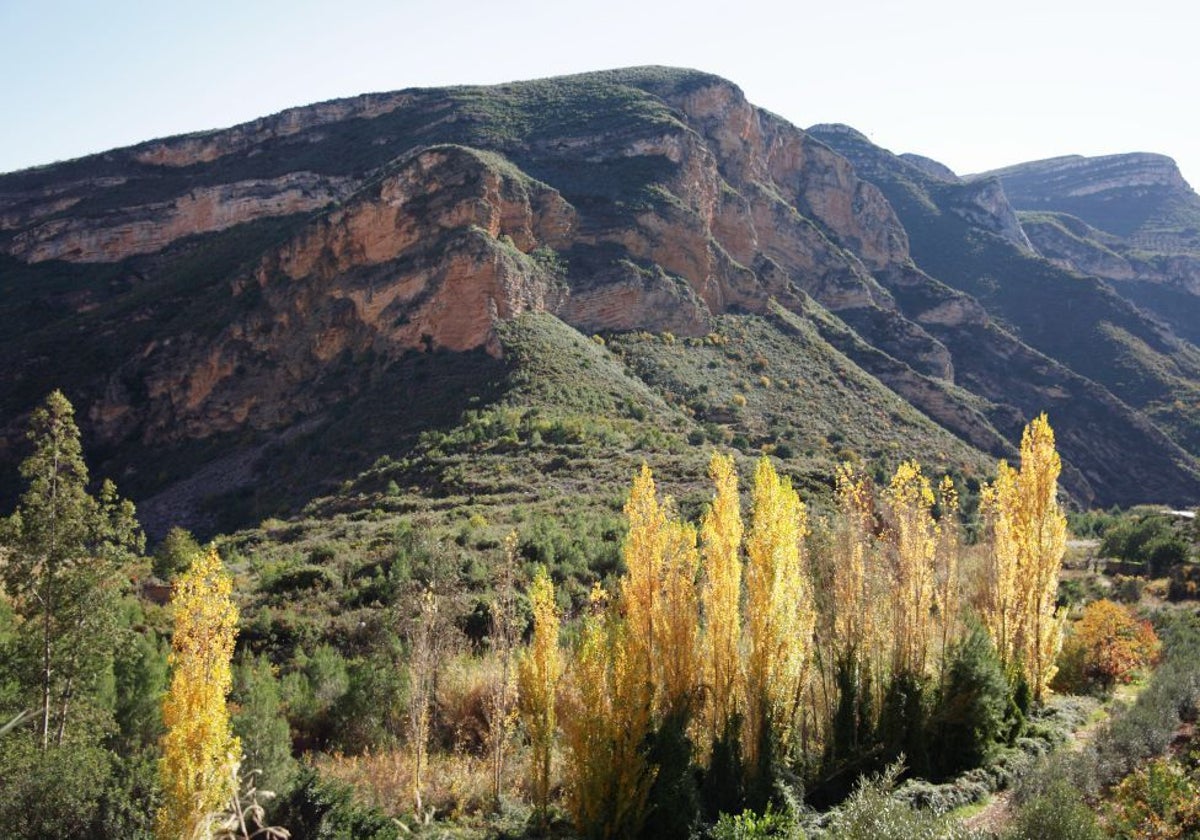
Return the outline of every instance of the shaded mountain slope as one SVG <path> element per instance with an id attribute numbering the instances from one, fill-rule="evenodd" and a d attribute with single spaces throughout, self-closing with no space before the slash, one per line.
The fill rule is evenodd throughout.
<path id="1" fill-rule="evenodd" d="M 1200 370 L 1200 350 L 1119 295 L 1103 281 L 1057 267 L 1031 251 L 1029 238 L 1015 236 L 1010 228 L 1016 217 L 995 181 L 955 182 L 933 177 L 922 168 L 873 145 L 855 131 L 841 127 L 818 127 L 809 130 L 853 161 L 857 171 L 882 189 L 908 230 L 914 260 L 922 270 L 968 294 L 1024 343 L 1048 358 L 1040 362 L 1024 353 L 1012 382 L 1032 384 L 1034 371 L 1059 368 L 1059 384 L 1043 383 L 1047 394 L 1062 393 L 1067 418 L 1082 408 L 1079 399 L 1093 400 L 1090 421 L 1080 417 L 1079 427 L 1093 426 L 1106 414 L 1125 432 L 1100 435 L 1157 454 L 1157 466 L 1143 474 L 1146 480 L 1173 464 L 1194 472 L 1194 453 L 1200 443 L 1194 399 Z M 967 386 L 984 394 L 997 383 L 995 366 Z M 973 338 L 956 358 L 960 373 L 975 349 L 988 343 Z M 983 225 L 977 216 L 988 211 L 995 219 Z M 1087 379 L 1101 388 L 1084 387 Z M 897 294 L 903 308 L 907 299 Z M 937 334 L 944 343 L 951 338 Z"/>
<path id="2" fill-rule="evenodd" d="M 790 428 L 802 445 L 787 444 L 796 473 L 825 468 L 816 430 L 835 429 L 860 457 L 893 458 L 886 441 L 909 437 L 918 451 L 980 464 L 979 453 L 1007 453 L 1024 419 L 1054 402 L 1088 400 L 1079 435 L 1099 435 L 1114 445 L 1068 448 L 1072 489 L 1081 499 L 1200 498 L 1192 458 L 1101 388 L 1091 394 L 1069 365 L 1175 430 L 1185 417 L 1160 401 L 1163 389 L 1193 377 L 1193 350 L 1117 298 L 1104 299 L 1107 347 L 1120 344 L 1134 374 L 1155 367 L 1151 385 L 1121 388 L 1113 354 L 1062 354 L 1030 325 L 986 295 L 986 284 L 943 275 L 918 252 L 916 269 L 909 254 L 941 234 L 917 227 L 858 161 L 750 104 L 731 83 L 696 71 L 637 68 L 525 83 L 377 94 L 301 108 L 232 128 L 164 140 L 0 177 L 0 313 L 17 325 L 0 342 L 12 364 L 0 373 L 0 404 L 5 422 L 0 461 L 18 458 L 20 419 L 47 389 L 61 385 L 84 411 L 89 442 L 112 474 L 173 517 L 241 506 L 244 518 L 283 508 L 351 476 L 382 454 L 422 456 L 424 431 L 459 428 L 467 411 L 492 404 L 514 371 L 528 367 L 505 346 L 504 326 L 525 313 L 544 313 L 584 334 L 601 333 L 617 348 L 644 331 L 681 340 L 646 345 L 628 376 L 660 401 L 639 411 L 677 430 L 644 450 L 669 454 L 678 436 L 727 439 L 752 452 Z M 732 316 L 766 318 L 755 339 L 789 384 L 809 365 L 824 366 L 824 390 L 774 389 L 762 416 L 748 394 L 744 411 L 715 419 L 676 404 L 711 347 L 704 341 Z M 998 197 L 975 192 L 945 236 L 1005 245 L 986 259 L 1020 259 L 1045 270 L 1012 213 L 997 214 Z M 813 434 L 773 419 L 788 413 L 815 418 Z M 848 412 L 844 400 L 869 393 L 863 413 Z M 683 380 L 666 358 L 680 351 Z M 894 408 L 897 396 L 921 413 Z M 890 417 L 907 430 L 894 437 Z"/>

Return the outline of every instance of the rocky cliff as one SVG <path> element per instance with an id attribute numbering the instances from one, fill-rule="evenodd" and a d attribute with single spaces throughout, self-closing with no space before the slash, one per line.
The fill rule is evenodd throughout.
<path id="1" fill-rule="evenodd" d="M 1088 435 L 1127 436 L 1170 500 L 1200 498 L 1195 460 L 1140 412 L 1160 407 L 1052 351 L 1013 309 L 997 309 L 945 266 L 928 264 L 916 246 L 929 238 L 886 179 L 853 130 L 831 126 L 807 133 L 750 104 L 732 83 L 696 71 L 638 68 L 494 87 L 402 91 L 300 108 L 230 129 L 161 140 L 68 163 L 0 176 L 0 315 L 15 326 L 0 347 L 15 362 L 0 374 L 0 403 L 12 442 L 22 415 L 47 388 L 63 385 L 84 408 L 93 444 L 147 494 L 186 478 L 214 458 L 208 442 L 259 448 L 373 395 L 400 370 L 416 375 L 413 359 L 501 356 L 497 326 L 525 312 L 548 312 L 584 333 L 647 331 L 701 338 L 725 315 L 792 312 L 882 388 L 897 394 L 965 443 L 993 454 L 1008 452 L 1023 419 L 1057 401 L 1086 401 L 1087 427 L 1068 433 L 1072 488 L 1082 499 L 1132 499 L 1118 446 L 1098 446 Z M 1043 267 L 1010 204 L 1004 178 L 965 183 L 927 161 L 893 161 L 930 192 L 923 198 L 955 235 L 983 236 Z M 1187 379 L 1200 369 L 1170 330 L 1145 324 L 1115 298 L 1112 341 L 1169 357 L 1173 377 Z M 469 403 L 470 394 L 440 395 L 438 384 L 404 378 L 408 399 Z M 180 468 L 155 476 L 130 451 L 177 451 Z"/>

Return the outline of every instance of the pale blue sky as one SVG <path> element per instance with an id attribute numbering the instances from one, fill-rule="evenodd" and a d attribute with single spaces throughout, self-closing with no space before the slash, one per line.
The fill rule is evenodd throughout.
<path id="1" fill-rule="evenodd" d="M 1153 151 L 1174 156 L 1193 185 L 1200 187 L 1200 4 L 1187 0 L 1065 2 L 1061 0 L 835 0 L 780 2 L 577 2 L 346 0 L 335 3 L 271 0 L 189 2 L 116 0 L 0 0 L 0 172 L 77 156 L 160 136 L 230 125 L 296 105 L 365 92 L 464 83 L 490 83 L 639 64 L 686 65 L 722 75 L 740 85 L 750 99 L 801 126 L 844 121 L 893 151 L 923 153 L 965 173 L 1053 155 Z"/>

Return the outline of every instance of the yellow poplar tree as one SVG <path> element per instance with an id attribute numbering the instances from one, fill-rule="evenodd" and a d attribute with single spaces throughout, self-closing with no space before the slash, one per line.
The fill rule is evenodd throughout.
<path id="1" fill-rule="evenodd" d="M 959 556 L 962 546 L 958 522 L 959 500 L 957 491 L 950 476 L 944 476 L 938 487 L 938 500 L 941 516 L 938 525 L 939 536 L 936 551 L 937 560 L 936 579 L 936 603 L 940 632 L 940 652 L 942 677 L 945 672 L 945 658 L 952 640 L 958 631 L 962 597 L 959 570 Z"/>
<path id="2" fill-rule="evenodd" d="M 633 483 L 624 511 L 628 522 L 628 531 L 623 550 L 626 572 L 620 587 L 622 609 L 628 628 L 627 675 L 635 684 L 631 690 L 642 693 L 638 702 L 648 706 L 655 701 L 655 658 L 656 638 L 661 629 L 657 625 L 663 609 L 661 588 L 668 537 L 667 531 L 668 513 L 658 498 L 651 470 L 644 463 Z"/>
<path id="3" fill-rule="evenodd" d="M 732 456 L 724 456 L 713 454 L 709 467 L 709 473 L 716 487 L 715 496 L 701 523 L 701 541 L 703 548 L 704 573 L 701 596 L 704 616 L 704 631 L 702 639 L 703 678 L 709 690 L 705 717 L 709 747 L 723 737 L 731 722 L 741 710 L 741 617 L 740 608 L 742 565 L 740 551 L 743 532 L 737 476 Z"/>
<path id="4" fill-rule="evenodd" d="M 1029 575 L 1026 582 L 1030 589 L 1026 610 L 1025 657 L 1029 663 L 1031 687 L 1035 698 L 1040 699 L 1056 669 L 1055 661 L 1061 647 L 1066 611 L 1057 609 L 1058 582 L 1066 546 L 1066 519 L 1057 501 L 1057 481 L 1061 471 L 1061 461 L 1056 449 L 1054 433 L 1044 413 L 1029 424 L 1024 431 L 1021 445 L 1020 506 L 1023 539 L 1020 546 Z"/>
<path id="5" fill-rule="evenodd" d="M 872 542 L 872 491 L 866 479 L 856 474 L 850 464 L 841 464 L 837 470 L 836 487 L 839 512 L 833 547 L 831 607 L 833 642 L 837 656 L 845 656 L 853 652 L 860 661 L 870 664 L 877 658 L 878 612 L 874 581 L 867 568 Z"/>
<path id="6" fill-rule="evenodd" d="M 934 561 L 938 538 L 937 527 L 932 515 L 934 497 L 930 484 L 915 461 L 907 461 L 900 464 L 885 493 L 892 515 L 894 598 L 892 674 L 908 673 L 920 675 L 925 673 L 929 647 L 934 589 Z"/>
<path id="7" fill-rule="evenodd" d="M 556 725 L 556 695 L 563 668 L 558 642 L 560 620 L 555 600 L 553 583 L 544 567 L 538 567 L 529 591 L 534 627 L 530 646 L 518 663 L 518 688 L 519 708 L 531 741 L 531 787 L 539 822 L 544 825 L 547 818 L 550 791 L 552 747 Z"/>
<path id="8" fill-rule="evenodd" d="M 803 545 L 808 532 L 807 511 L 787 478 L 780 478 L 765 455 L 756 467 L 752 519 L 747 541 L 745 629 L 749 639 L 746 667 L 746 734 L 744 745 L 748 768 L 757 768 L 762 758 L 761 749 L 769 732 L 785 753 L 790 749 L 803 688 L 815 621 L 811 583 L 805 564 Z"/>
<path id="9" fill-rule="evenodd" d="M 1017 644 L 1020 622 L 1020 613 L 1018 597 L 1018 555 L 1014 516 L 1017 487 L 1017 472 L 1003 460 L 999 463 L 996 481 L 983 487 L 981 495 L 981 506 L 989 525 L 991 541 L 981 616 L 992 638 L 1001 662 L 1010 668 L 1015 666 L 1019 659 Z"/>
<path id="10" fill-rule="evenodd" d="M 996 482 L 983 495 L 992 529 L 993 545 L 989 591 L 983 613 L 1001 656 L 1010 666 L 1019 664 L 1035 698 L 1040 700 L 1055 671 L 1055 660 L 1061 645 L 1066 610 L 1056 609 L 1058 580 L 1065 551 L 1066 521 L 1057 500 L 1057 480 L 1062 468 L 1053 432 L 1044 413 L 1026 425 L 1022 438 L 1020 471 L 1016 471 L 1001 462 Z"/>
<path id="11" fill-rule="evenodd" d="M 690 715 L 701 675 L 699 636 L 699 604 L 697 581 L 700 561 L 696 529 L 690 524 L 671 520 L 666 527 L 665 551 L 654 628 L 655 683 L 657 687 L 655 711 L 662 717 L 680 714 Z"/>
<path id="12" fill-rule="evenodd" d="M 650 706 L 644 689 L 630 661 L 629 626 L 605 601 L 605 595 L 598 588 L 593 591 L 594 614 L 586 620 L 567 676 L 561 725 L 567 749 L 565 765 L 566 803 L 580 834 L 587 838 L 632 838 L 638 836 L 645 821 L 649 793 L 655 775 L 644 754 L 643 745 L 651 730 Z"/>
<path id="13" fill-rule="evenodd" d="M 241 759 L 240 742 L 232 735 L 226 703 L 232 680 L 230 664 L 233 652 L 238 614 L 231 597 L 232 583 L 214 548 L 197 556 L 188 572 L 179 579 L 173 592 L 174 630 L 169 661 L 172 668 L 171 686 L 162 706 L 166 732 L 162 741 L 163 755 L 159 767 L 164 799 L 156 818 L 155 835 L 160 840 L 191 840 L 208 835 L 211 819 L 237 792 L 231 786 L 231 766 Z"/>

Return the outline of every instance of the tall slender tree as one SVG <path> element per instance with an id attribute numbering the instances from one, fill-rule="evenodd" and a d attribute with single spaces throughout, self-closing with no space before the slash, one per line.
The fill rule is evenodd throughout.
<path id="1" fill-rule="evenodd" d="M 744 740 L 748 771 L 758 773 L 762 769 L 765 746 L 787 752 L 792 745 L 812 643 L 815 620 L 811 581 L 802 552 L 808 529 L 806 509 L 787 478 L 780 478 L 765 455 L 756 468 L 751 526 L 747 538 L 746 601 L 746 631 L 748 638 L 746 668 L 746 732 Z"/>
<path id="2" fill-rule="evenodd" d="M 88 475 L 72 406 L 60 391 L 54 391 L 33 414 L 28 435 L 34 448 L 19 470 L 28 485 L 14 514 L 4 522 L 0 537 L 9 550 L 3 569 L 4 584 L 22 621 L 22 631 L 34 665 L 25 684 L 37 686 L 37 726 L 41 750 L 63 742 L 79 695 L 88 693 L 111 660 L 115 641 L 114 600 L 119 564 L 144 546 L 131 503 L 121 500 L 111 482 L 105 482 L 97 498 L 87 491 Z"/>
<path id="3" fill-rule="evenodd" d="M 1020 471 L 1014 470 L 1002 461 L 995 482 L 986 489 L 983 499 L 992 533 L 989 582 L 982 614 L 1004 664 L 1021 669 L 1035 699 L 1040 699 L 1055 670 L 1055 660 L 1062 641 L 1065 611 L 1056 607 L 1058 581 L 1065 549 L 1066 520 L 1057 501 L 1057 481 L 1061 468 L 1053 431 L 1044 413 L 1026 425 L 1022 438 Z"/>
<path id="4" fill-rule="evenodd" d="M 892 632 L 893 636 L 892 673 L 924 676 L 926 669 L 929 649 L 934 589 L 934 562 L 938 539 L 937 527 L 932 515 L 934 496 L 929 482 L 915 461 L 905 461 L 899 465 L 884 494 L 890 512 L 893 583 L 894 587 Z"/>
<path id="5" fill-rule="evenodd" d="M 743 703 L 741 656 L 742 623 L 740 606 L 742 569 L 741 546 L 743 531 L 737 475 L 732 457 L 715 453 L 710 461 L 709 473 L 715 485 L 715 494 L 711 505 L 704 515 L 701 526 L 703 577 L 701 598 L 703 617 L 702 654 L 703 678 L 708 690 L 708 702 L 705 708 L 708 748 L 729 734 L 730 728 L 741 712 Z"/>
<path id="6" fill-rule="evenodd" d="M 171 685 L 162 710 L 167 731 L 163 738 L 160 771 L 164 799 L 156 820 L 155 836 L 160 840 L 198 840 L 210 833 L 212 820 L 238 792 L 231 780 L 237 778 L 231 768 L 241 760 L 241 745 L 232 732 L 226 700 L 232 685 L 231 663 L 239 615 L 232 599 L 232 582 L 214 548 L 196 556 L 190 569 L 176 582 L 173 594 L 174 626 L 170 663 L 172 670 Z"/>
<path id="7" fill-rule="evenodd" d="M 529 594 L 533 615 L 533 635 L 529 648 L 518 660 L 518 689 L 519 707 L 532 747 L 531 770 L 531 786 L 538 823 L 544 828 L 548 818 L 553 744 L 557 721 L 556 698 L 563 669 L 559 643 L 560 618 L 556 604 L 553 584 L 545 568 L 540 565 L 534 575 Z"/>

